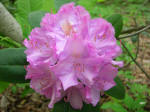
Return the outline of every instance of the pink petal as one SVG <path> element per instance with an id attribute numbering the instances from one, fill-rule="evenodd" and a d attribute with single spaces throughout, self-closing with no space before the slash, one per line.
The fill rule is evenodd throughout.
<path id="1" fill-rule="evenodd" d="M 100 91 L 93 88 L 91 90 L 91 97 L 92 101 L 90 102 L 94 105 L 92 106 L 96 106 L 100 99 Z"/>
<path id="2" fill-rule="evenodd" d="M 69 97 L 69 99 L 71 106 L 75 109 L 81 109 L 83 105 L 82 100 L 82 98 L 80 94 L 79 90 L 78 90 L 74 88 L 72 88 L 71 91 L 70 95 L 71 94 Z"/>
<path id="3" fill-rule="evenodd" d="M 60 75 L 60 79 L 62 83 L 64 90 L 64 91 L 73 86 L 79 85 L 78 84 L 78 82 L 75 76 L 74 77 L 74 73 L 68 73 L 68 74 L 61 76 Z"/>

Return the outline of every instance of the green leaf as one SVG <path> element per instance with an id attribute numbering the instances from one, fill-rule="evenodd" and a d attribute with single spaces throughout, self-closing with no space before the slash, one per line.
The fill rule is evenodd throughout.
<path id="1" fill-rule="evenodd" d="M 22 99 L 23 98 L 29 94 L 33 93 L 34 91 L 35 90 L 31 89 L 29 85 L 27 86 L 26 86 L 21 94 Z"/>
<path id="2" fill-rule="evenodd" d="M 17 11 L 16 9 L 17 14 L 22 15 L 20 16 L 25 17 L 26 20 L 27 18 L 29 13 L 33 11 L 40 10 L 43 8 L 41 7 L 43 4 L 43 0 L 18 0 L 16 1 L 16 5 Z"/>
<path id="3" fill-rule="evenodd" d="M 27 37 L 29 34 L 31 30 L 31 27 L 28 21 L 28 16 L 31 12 L 36 11 L 40 11 L 38 10 L 50 12 L 52 8 L 54 11 L 54 0 L 16 0 L 16 11 L 15 15 L 18 22 L 20 23 L 23 30 L 24 37 Z"/>
<path id="4" fill-rule="evenodd" d="M 133 109 L 133 108 L 135 104 L 134 102 L 136 101 L 132 98 L 132 97 L 127 94 L 126 95 L 124 100 L 124 104 L 128 107 L 129 110 Z"/>
<path id="5" fill-rule="evenodd" d="M 105 0 L 97 0 L 97 2 L 101 3 L 107 1 Z"/>
<path id="6" fill-rule="evenodd" d="M 14 83 L 25 83 L 29 81 L 25 80 L 26 70 L 25 71 L 24 66 L 12 65 L 14 66 L 4 65 L 0 65 L 0 74 L 1 72 L 0 77 L 0 81 L 2 81 Z"/>
<path id="7" fill-rule="evenodd" d="M 29 23 L 28 24 L 28 19 L 27 18 L 22 16 L 23 15 L 19 15 L 18 13 L 15 14 L 16 18 L 16 19 L 21 26 L 22 28 L 24 38 L 27 38 L 30 33 L 31 29 L 31 27 Z"/>
<path id="8" fill-rule="evenodd" d="M 77 110 L 72 108 L 70 104 L 71 103 L 67 103 L 63 101 L 61 101 L 55 104 L 52 112 L 62 112 L 63 109 L 63 112 L 100 112 L 100 106 L 98 103 L 96 107 L 91 106 L 93 105 L 88 104 L 84 104 L 81 110 Z"/>
<path id="9" fill-rule="evenodd" d="M 14 95 L 17 91 L 17 89 L 16 85 L 15 85 L 11 87 L 11 90 Z"/>
<path id="10" fill-rule="evenodd" d="M 32 28 L 36 27 L 40 27 L 40 23 L 42 19 L 46 12 L 44 11 L 35 11 L 30 13 L 29 14 L 28 19 L 30 24 Z"/>
<path id="11" fill-rule="evenodd" d="M 51 12 L 52 9 L 55 13 L 54 0 L 43 0 L 43 6 L 42 10 L 44 11 Z"/>
<path id="12" fill-rule="evenodd" d="M 29 34 L 31 30 L 30 24 L 28 22 L 28 16 L 30 12 L 38 10 L 41 10 L 42 9 L 41 5 L 42 7 L 42 0 L 17 0 L 16 3 L 16 11 L 15 15 L 17 20 L 21 25 L 23 31 L 24 37 L 27 37 Z"/>
<path id="13" fill-rule="evenodd" d="M 28 64 L 26 60 L 26 55 L 24 53 L 25 48 L 8 48 L 0 50 L 0 81 L 3 81 L 15 83 L 22 83 L 29 82 L 25 80 L 26 71 L 25 70 L 24 65 L 27 65 Z"/>
<path id="14" fill-rule="evenodd" d="M 123 20 L 121 15 L 119 14 L 115 14 L 107 18 L 107 19 L 113 26 L 115 30 L 115 34 L 116 38 L 119 36 L 122 30 L 123 26 Z"/>
<path id="15" fill-rule="evenodd" d="M 56 11 L 58 11 L 61 6 L 67 3 L 75 1 L 73 0 L 54 0 Z"/>
<path id="16" fill-rule="evenodd" d="M 115 86 L 104 93 L 108 94 L 108 95 L 118 99 L 124 99 L 125 95 L 125 89 L 122 83 L 122 82 L 119 77 L 117 77 L 115 78 L 116 86 Z"/>
<path id="17" fill-rule="evenodd" d="M 116 102 L 108 102 L 104 103 L 101 107 L 103 109 L 111 109 L 115 112 L 128 112 L 122 105 Z"/>
<path id="18" fill-rule="evenodd" d="M 26 60 L 26 56 L 24 52 L 25 48 L 8 48 L 0 50 L 0 65 L 27 65 L 28 64 Z"/>
<path id="19" fill-rule="evenodd" d="M 2 93 L 7 87 L 8 89 L 9 83 L 7 82 L 0 81 L 0 93 Z"/>

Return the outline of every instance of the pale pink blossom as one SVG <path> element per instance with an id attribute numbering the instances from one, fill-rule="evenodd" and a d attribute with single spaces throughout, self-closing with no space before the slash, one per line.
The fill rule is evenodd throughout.
<path id="1" fill-rule="evenodd" d="M 118 70 L 118 66 L 122 67 L 124 63 L 113 60 L 122 53 L 121 48 L 117 45 L 115 37 L 115 33 L 114 29 L 110 23 L 105 20 L 101 18 L 91 19 L 89 14 L 83 7 L 79 6 L 74 6 L 74 3 L 69 3 L 61 7 L 59 11 L 55 14 L 51 14 L 47 13 L 43 18 L 41 23 L 41 27 L 33 29 L 29 37 L 29 40 L 25 39 L 24 44 L 27 48 L 25 52 L 27 55 L 27 60 L 29 64 L 27 68 L 27 73 L 26 78 L 31 79 L 30 86 L 37 92 L 45 96 L 51 100 L 49 107 L 52 108 L 55 103 L 59 101 L 65 97 L 66 101 L 70 102 L 71 106 L 76 109 L 81 109 L 83 105 L 83 102 L 96 106 L 100 99 L 100 93 L 109 89 L 115 86 L 114 78 L 116 77 Z"/>

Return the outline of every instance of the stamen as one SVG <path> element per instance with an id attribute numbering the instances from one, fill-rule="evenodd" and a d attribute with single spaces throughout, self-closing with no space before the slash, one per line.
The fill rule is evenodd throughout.
<path id="1" fill-rule="evenodd" d="M 37 48 L 37 41 L 35 41 L 35 48 Z"/>
<path id="2" fill-rule="evenodd" d="M 95 43 L 97 39 L 95 35 L 94 39 Z"/>
<path id="3" fill-rule="evenodd" d="M 33 49 L 33 43 L 34 42 L 30 41 L 31 46 Z"/>
<path id="4" fill-rule="evenodd" d="M 47 42 L 45 42 L 46 47 L 48 48 L 49 46 Z"/>
<path id="5" fill-rule="evenodd" d="M 120 46 L 122 46 L 122 41 L 120 39 Z"/>
<path id="6" fill-rule="evenodd" d="M 70 35 L 72 31 L 72 34 L 74 32 L 73 29 L 72 25 L 67 21 L 62 25 L 62 29 L 66 35 Z"/>
<path id="7" fill-rule="evenodd" d="M 106 34 L 103 34 L 103 38 L 106 38 Z"/>
<path id="8" fill-rule="evenodd" d="M 84 64 L 76 63 L 77 64 L 73 64 L 74 68 L 75 71 L 80 72 L 84 72 L 85 70 Z"/>

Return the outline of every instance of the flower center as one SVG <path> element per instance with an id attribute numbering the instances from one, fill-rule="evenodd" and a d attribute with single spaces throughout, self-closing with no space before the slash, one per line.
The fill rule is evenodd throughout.
<path id="1" fill-rule="evenodd" d="M 97 39 L 105 39 L 106 38 L 106 34 L 101 35 L 103 36 L 96 36 L 95 35 L 94 40 L 96 43 Z"/>
<path id="2" fill-rule="evenodd" d="M 74 70 L 81 73 L 82 72 L 84 72 L 85 68 L 84 64 L 76 63 L 74 65 L 73 63 Z"/>
<path id="3" fill-rule="evenodd" d="M 66 35 L 70 35 L 73 30 L 73 28 L 71 24 L 67 21 L 66 21 L 62 24 L 61 28 L 62 26 L 62 29 Z"/>

